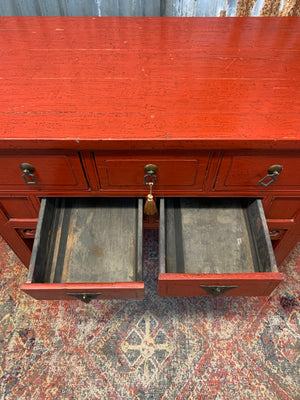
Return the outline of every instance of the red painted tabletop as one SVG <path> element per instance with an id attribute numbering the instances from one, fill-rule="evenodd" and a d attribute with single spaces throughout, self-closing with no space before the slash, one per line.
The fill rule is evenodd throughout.
<path id="1" fill-rule="evenodd" d="M 1 17 L 0 24 L 0 148 L 35 147 L 90 147 L 109 148 L 114 143 L 145 148 L 172 148 L 176 146 L 210 148 L 239 147 L 300 149 L 300 19 L 295 17 L 239 18 L 170 18 L 16 17 Z"/>

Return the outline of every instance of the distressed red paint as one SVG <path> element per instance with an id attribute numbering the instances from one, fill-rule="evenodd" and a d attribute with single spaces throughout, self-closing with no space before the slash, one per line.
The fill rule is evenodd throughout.
<path id="1" fill-rule="evenodd" d="M 143 165 L 155 161 L 159 166 L 156 196 L 257 197 L 262 198 L 270 230 L 280 232 L 273 239 L 277 263 L 281 263 L 300 238 L 300 177 L 299 173 L 300 103 L 300 22 L 298 18 L 70 18 L 1 18 L 0 49 L 0 119 L 2 128 L 0 132 L 1 163 L 0 184 L 0 232 L 25 264 L 29 264 L 31 249 L 20 229 L 34 229 L 40 198 L 47 196 L 144 196 L 147 190 L 143 185 Z M 257 182 L 267 174 L 268 166 L 282 163 L 283 171 L 274 184 L 265 189 Z M 38 185 L 25 185 L 18 163 L 31 161 L 35 166 Z M 16 219 L 8 212 L 16 208 L 15 199 L 23 199 Z"/>

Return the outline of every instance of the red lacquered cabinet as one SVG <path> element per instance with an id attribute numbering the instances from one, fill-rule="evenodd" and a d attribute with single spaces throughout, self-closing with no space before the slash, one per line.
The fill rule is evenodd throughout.
<path id="1" fill-rule="evenodd" d="M 152 188 L 160 213 L 152 219 L 152 226 L 159 226 L 160 253 L 159 296 L 267 296 L 284 278 L 277 269 L 300 239 L 300 105 L 299 101 L 300 63 L 300 19 L 290 17 L 272 18 L 71 18 L 5 17 L 1 19 L 0 108 L 0 233 L 29 269 L 28 281 L 21 288 L 36 299 L 80 299 L 84 301 L 117 298 L 144 298 L 142 237 L 143 233 L 142 201 Z M 92 267 L 104 259 L 110 274 L 99 275 Z M 116 244 L 121 254 L 112 250 Z"/>

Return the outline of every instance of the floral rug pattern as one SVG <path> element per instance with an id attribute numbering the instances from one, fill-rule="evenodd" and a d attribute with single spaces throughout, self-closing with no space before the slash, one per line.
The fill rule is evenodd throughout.
<path id="1" fill-rule="evenodd" d="M 158 253 L 156 242 L 157 231 L 146 231 L 145 238 L 146 255 L 145 268 L 146 300 L 94 300 L 87 304 L 78 301 L 36 301 L 20 291 L 20 286 L 26 279 L 27 271 L 1 238 L 0 240 L 0 400 L 45 400 L 64 399 L 97 400 L 101 399 L 202 400 L 295 400 L 300 398 L 299 386 L 300 346 L 300 307 L 299 286 L 300 264 L 300 243 L 282 268 L 285 280 L 269 298 L 161 298 L 157 295 Z"/>

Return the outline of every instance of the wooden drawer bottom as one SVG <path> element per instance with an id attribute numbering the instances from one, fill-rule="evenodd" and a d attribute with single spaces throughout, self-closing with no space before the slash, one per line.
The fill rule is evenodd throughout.
<path id="1" fill-rule="evenodd" d="M 42 200 L 41 208 L 27 282 L 22 286 L 22 290 L 37 299 L 58 300 L 70 300 L 76 298 L 88 302 L 92 299 L 144 298 L 143 265 L 143 200 L 131 198 L 59 198 Z M 261 201 L 253 199 L 211 198 L 168 198 L 159 200 L 160 211 L 159 226 L 160 238 L 159 248 L 160 272 L 158 286 L 159 296 L 265 296 L 270 294 L 283 278 L 278 272 Z"/>
<path id="2" fill-rule="evenodd" d="M 160 199 L 160 261 L 159 296 L 265 296 L 270 294 L 283 278 L 282 274 L 278 273 L 262 205 L 260 200 L 240 199 L 231 199 L 177 198 L 179 199 Z"/>
<path id="3" fill-rule="evenodd" d="M 38 299 L 61 299 L 69 300 L 77 297 L 88 302 L 91 298 L 144 298 L 144 286 L 142 274 L 143 217 L 142 200 L 137 199 L 87 198 L 42 199 L 41 208 L 27 282 L 22 287 L 23 291 Z"/>

